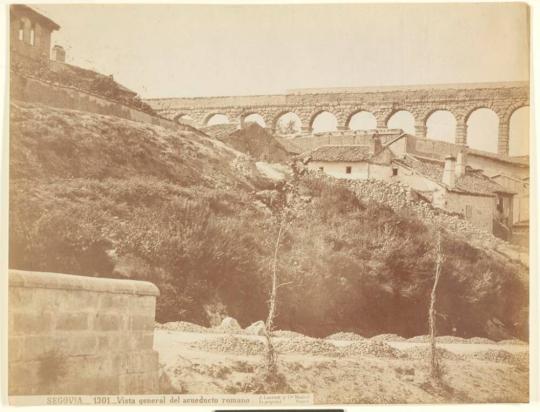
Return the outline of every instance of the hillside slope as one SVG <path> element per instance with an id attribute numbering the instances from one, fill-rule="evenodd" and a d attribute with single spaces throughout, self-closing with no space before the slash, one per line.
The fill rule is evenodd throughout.
<path id="1" fill-rule="evenodd" d="M 278 274 L 285 287 L 279 289 L 277 328 L 295 330 L 313 336 L 324 336 L 339 331 L 354 331 L 366 336 L 389 332 L 409 337 L 426 333 L 427 309 L 434 268 L 434 230 L 405 209 L 397 212 L 378 202 L 362 201 L 346 183 L 307 174 L 291 181 L 273 180 L 260 174 L 252 158 L 203 133 L 171 130 L 112 117 L 19 103 L 11 105 L 10 168 L 10 268 L 51 271 L 98 276 L 129 277 L 154 281 L 161 290 L 156 313 L 159 321 L 187 320 L 201 324 L 217 323 L 225 315 L 236 317 L 243 326 L 265 317 L 274 243 L 279 224 L 276 215 L 286 209 L 288 220 L 278 255 Z M 510 336 L 527 337 L 527 285 L 519 278 L 520 268 L 505 259 L 498 259 L 447 231 L 443 245 L 447 258 L 441 279 L 438 304 L 439 333 L 502 339 Z"/>

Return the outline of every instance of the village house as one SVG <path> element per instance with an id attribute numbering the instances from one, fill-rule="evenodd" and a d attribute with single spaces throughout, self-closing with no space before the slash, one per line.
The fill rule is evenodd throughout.
<path id="1" fill-rule="evenodd" d="M 12 5 L 10 8 L 10 34 L 11 38 L 10 47 L 11 54 L 16 54 L 20 57 L 24 57 L 42 61 L 47 63 L 50 58 L 51 42 L 51 35 L 53 31 L 61 29 L 59 25 L 50 19 L 27 6 L 23 5 Z"/>
<path id="2" fill-rule="evenodd" d="M 391 161 L 395 156 L 389 148 L 381 144 L 379 137 L 375 133 L 369 145 L 326 145 L 320 146 L 307 154 L 302 155 L 307 166 L 308 170 L 325 172 L 323 173 L 337 178 L 352 179 L 387 179 L 392 177 L 392 173 Z"/>
<path id="3" fill-rule="evenodd" d="M 401 135 L 383 145 L 375 132 L 370 145 L 327 145 L 321 146 L 301 156 L 308 170 L 322 172 L 335 178 L 360 180 L 373 179 L 400 182 L 410 187 L 415 194 L 435 207 L 459 214 L 476 226 L 505 239 L 510 237 L 514 221 L 513 198 L 516 191 L 508 189 L 487 176 L 479 169 L 475 169 L 467 165 L 467 151 L 462 149 L 456 157 L 448 155 L 444 161 L 407 153 L 403 144 L 405 140 Z"/>
<path id="4" fill-rule="evenodd" d="M 467 220 L 476 226 L 505 239 L 510 238 L 513 219 L 513 192 L 505 188 L 484 174 L 481 170 L 472 168 L 466 164 L 466 151 L 461 151 L 457 157 L 447 156 L 444 162 L 439 160 L 406 154 L 402 157 L 393 159 L 391 163 L 399 181 L 406 184 L 424 199 L 428 201 L 434 206 L 452 212 L 459 213 Z"/>
<path id="5" fill-rule="evenodd" d="M 502 173 L 489 176 L 499 184 L 510 191 L 515 193 L 513 204 L 513 225 L 518 225 L 528 224 L 529 220 L 529 178 L 522 178 L 522 179 Z"/>

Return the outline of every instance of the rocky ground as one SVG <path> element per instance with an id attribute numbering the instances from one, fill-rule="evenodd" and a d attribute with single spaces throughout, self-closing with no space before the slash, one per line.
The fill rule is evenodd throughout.
<path id="1" fill-rule="evenodd" d="M 381 335 L 368 339 L 353 333 L 338 333 L 321 340 L 301 335 L 295 332 L 280 331 L 274 334 L 274 344 L 279 356 L 279 366 L 293 392 L 313 394 L 315 404 L 350 403 L 466 403 L 528 402 L 528 344 L 517 340 L 494 342 L 484 338 L 465 339 L 449 336 L 438 338 L 438 349 L 443 369 L 443 377 L 441 385 L 433 385 L 428 376 L 428 360 L 429 351 L 426 335 L 408 339 L 390 334 Z M 154 347 L 160 354 L 162 391 L 174 393 L 205 394 L 246 393 L 263 359 L 264 338 L 236 327 L 225 330 L 221 328 L 206 328 L 184 322 L 176 322 L 156 326 Z"/>

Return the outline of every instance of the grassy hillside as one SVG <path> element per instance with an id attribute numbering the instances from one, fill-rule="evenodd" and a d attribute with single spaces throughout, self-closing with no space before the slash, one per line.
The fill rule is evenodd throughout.
<path id="1" fill-rule="evenodd" d="M 280 289 L 276 328 L 296 330 L 316 337 L 347 329 L 369 336 L 387 332 L 411 336 L 425 333 L 428 299 L 434 268 L 434 230 L 408 212 L 396 213 L 383 204 L 361 202 L 345 183 L 308 175 L 287 183 L 269 180 L 258 173 L 253 159 L 201 133 L 169 130 L 116 118 L 25 104 L 11 104 L 10 223 L 10 267 L 98 276 L 127 277 L 154 281 L 161 290 L 157 311 L 158 321 L 186 320 L 207 325 L 226 314 L 237 318 L 243 326 L 265 317 L 274 243 L 278 228 L 276 209 L 287 208 L 289 220 L 279 252 L 279 281 L 288 284 Z M 476 335 L 500 339 L 511 335 L 527 338 L 527 286 L 518 279 L 519 268 L 503 260 L 499 260 L 446 233 L 443 244 L 447 258 L 441 279 L 438 314 L 441 334 Z"/>

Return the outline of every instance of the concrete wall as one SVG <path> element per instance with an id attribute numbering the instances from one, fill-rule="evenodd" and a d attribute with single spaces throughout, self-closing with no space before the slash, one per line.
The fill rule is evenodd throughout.
<path id="1" fill-rule="evenodd" d="M 9 395 L 82 394 L 141 394 L 158 393 L 158 354 L 153 349 L 153 335 L 156 298 L 159 292 L 156 286 L 148 282 L 87 277 L 62 274 L 9 270 L 8 383 Z"/>
<path id="2" fill-rule="evenodd" d="M 99 96 L 71 87 L 48 83 L 35 78 L 18 75 L 12 72 L 10 87 L 11 99 L 44 104 L 50 106 L 67 109 L 84 111 L 107 115 L 112 115 L 127 119 L 161 126 L 174 129 L 181 127 L 173 121 L 153 116 L 147 113 L 129 107 L 117 102 L 111 101 Z"/>

